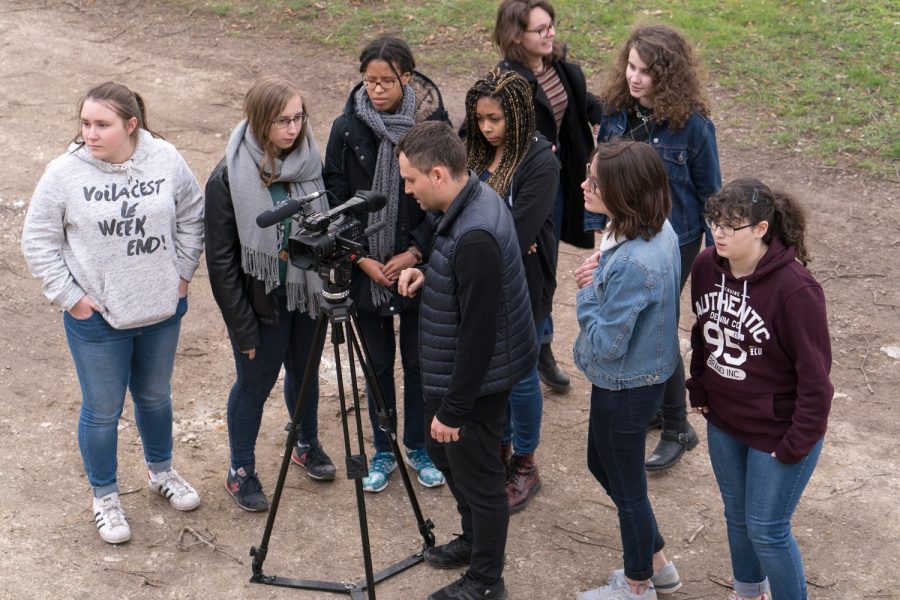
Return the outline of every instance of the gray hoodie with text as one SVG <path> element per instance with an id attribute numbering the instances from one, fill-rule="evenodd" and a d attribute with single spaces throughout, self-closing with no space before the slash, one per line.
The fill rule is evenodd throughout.
<path id="1" fill-rule="evenodd" d="M 86 294 L 101 308 L 101 315 L 113 328 L 122 329 L 144 326 L 159 322 L 173 315 L 177 308 L 179 279 L 190 281 L 199 263 L 203 237 L 203 199 L 201 189 L 185 160 L 170 143 L 153 137 L 145 130 L 140 130 L 139 141 L 131 158 L 123 164 L 112 164 L 93 158 L 88 148 L 72 145 L 66 153 L 49 163 L 34 192 L 26 217 L 21 244 L 25 259 L 32 274 L 42 280 L 44 294 L 62 310 L 69 310 Z"/>

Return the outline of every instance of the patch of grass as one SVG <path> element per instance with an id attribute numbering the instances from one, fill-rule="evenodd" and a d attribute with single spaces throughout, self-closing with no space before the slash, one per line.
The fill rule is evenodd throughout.
<path id="1" fill-rule="evenodd" d="M 553 0 L 561 24 L 557 36 L 568 44 L 571 58 L 581 62 L 589 76 L 603 73 L 626 37 L 631 24 L 639 22 L 666 22 L 679 28 L 693 41 L 712 77 L 747 114 L 758 115 L 758 128 L 766 140 L 785 148 L 797 148 L 831 164 L 858 166 L 884 174 L 894 174 L 900 154 L 897 108 L 900 103 L 897 67 L 900 62 L 900 13 L 894 0 L 869 0 L 860 3 L 831 0 L 673 0 L 664 4 L 653 0 L 633 0 L 628 3 L 591 0 Z M 242 19 L 275 21 L 289 33 L 354 55 L 368 39 L 387 31 L 404 37 L 415 50 L 417 60 L 429 69 L 443 68 L 456 75 L 469 74 L 475 77 L 499 59 L 489 41 L 497 3 L 480 0 L 431 0 L 424 2 L 389 0 L 235 0 L 229 3 L 178 0 L 185 7 L 206 9 L 226 17 L 236 6 Z"/>

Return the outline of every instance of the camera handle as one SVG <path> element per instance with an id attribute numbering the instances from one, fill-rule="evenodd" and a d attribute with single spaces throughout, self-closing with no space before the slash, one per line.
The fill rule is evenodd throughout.
<path id="1" fill-rule="evenodd" d="M 253 558 L 250 582 L 292 588 L 349 594 L 353 600 L 375 600 L 375 585 L 423 561 L 424 549 L 435 546 L 432 520 L 424 518 L 403 459 L 393 424 L 383 398 L 365 340 L 359 327 L 355 309 L 346 287 L 334 286 L 326 282 L 315 330 L 313 348 L 306 362 L 303 379 L 288 432 L 281 466 L 261 542 L 249 550 Z M 298 435 L 299 419 L 302 414 L 309 383 L 316 374 L 317 366 L 321 360 L 329 324 L 331 326 L 344 444 L 347 478 L 354 481 L 365 571 L 365 578 L 354 583 L 296 579 L 264 575 L 262 568 L 267 556 L 269 543 L 290 463 L 291 454 Z M 373 569 L 362 479 L 368 475 L 368 464 L 365 452 L 355 358 L 359 361 L 367 385 L 370 391 L 381 429 L 385 432 L 393 453 L 423 541 L 422 550 L 375 573 Z M 347 406 L 340 351 L 340 346 L 348 344 L 349 375 L 355 419 L 357 454 L 352 453 Z"/>

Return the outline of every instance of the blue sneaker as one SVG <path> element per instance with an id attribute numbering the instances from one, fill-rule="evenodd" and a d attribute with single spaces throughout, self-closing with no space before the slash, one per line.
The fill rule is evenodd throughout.
<path id="1" fill-rule="evenodd" d="M 425 449 L 415 450 L 407 449 L 405 462 L 416 470 L 418 482 L 422 485 L 429 488 L 438 487 L 444 485 L 445 479 L 441 471 L 432 462 Z"/>
<path id="2" fill-rule="evenodd" d="M 391 452 L 382 452 L 376 451 L 369 464 L 369 475 L 362 479 L 363 490 L 367 492 L 381 492 L 387 487 L 389 475 L 397 469 L 397 462 L 394 456 Z"/>

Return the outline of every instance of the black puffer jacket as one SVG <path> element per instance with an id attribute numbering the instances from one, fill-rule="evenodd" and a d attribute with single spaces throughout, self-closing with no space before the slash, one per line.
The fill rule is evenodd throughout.
<path id="1" fill-rule="evenodd" d="M 333 206 L 342 203 L 354 195 L 357 190 L 367 190 L 371 189 L 380 141 L 376 134 L 355 114 L 355 95 L 363 83 L 359 83 L 353 89 L 341 114 L 333 123 L 327 146 L 323 175 L 326 188 L 335 197 L 328 197 Z M 431 242 L 433 228 L 426 221 L 426 214 L 419 206 L 413 197 L 404 193 L 401 180 L 397 220 L 395 226 L 394 255 L 405 251 L 414 243 L 426 255 Z M 430 79 L 416 71 L 409 82 L 416 94 L 416 122 L 431 120 L 450 121 L 439 90 Z M 354 265 L 351 288 L 351 295 L 360 310 L 378 312 L 371 299 L 370 278 Z M 391 304 L 402 307 L 419 300 L 400 297 L 395 291 Z"/>
<path id="2" fill-rule="evenodd" d="M 261 343 L 257 322 L 274 323 L 278 318 L 278 307 L 274 295 L 276 291 L 266 294 L 265 283 L 246 274 L 241 267 L 241 250 L 228 178 L 226 163 L 224 159 L 214 169 L 207 182 L 205 190 L 205 255 L 212 291 L 227 327 L 234 335 L 240 350 L 245 351 L 259 347 Z"/>
<path id="3" fill-rule="evenodd" d="M 602 108 L 598 100 L 587 91 L 584 73 L 578 65 L 562 59 L 553 65 L 566 91 L 568 102 L 558 135 L 555 118 L 548 97 L 540 87 L 532 70 L 518 62 L 505 58 L 497 66 L 502 69 L 514 71 L 529 81 L 534 91 L 534 101 L 537 130 L 558 148 L 562 170 L 561 175 L 565 203 L 562 225 L 562 240 L 578 247 L 591 249 L 594 245 L 594 231 L 585 232 L 583 227 L 584 215 L 583 193 L 580 186 L 584 179 L 585 167 L 594 145 L 591 124 L 599 124 L 602 114 Z"/>

